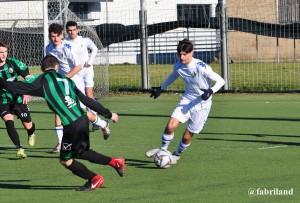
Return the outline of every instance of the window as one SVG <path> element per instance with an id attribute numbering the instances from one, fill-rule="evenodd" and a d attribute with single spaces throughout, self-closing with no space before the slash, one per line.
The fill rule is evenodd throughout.
<path id="1" fill-rule="evenodd" d="M 178 4 L 177 7 L 177 12 L 178 20 L 187 21 L 194 21 L 198 19 L 210 17 L 210 4 Z"/>
<path id="2" fill-rule="evenodd" d="M 73 12 L 81 19 L 87 19 L 87 16 L 89 12 L 89 3 L 87 2 L 71 2 L 69 5 L 69 9 Z"/>
<path id="3" fill-rule="evenodd" d="M 299 22 L 300 20 L 300 13 L 299 4 L 299 0 L 279 0 L 278 3 L 278 15 L 279 23 L 284 23 L 282 24 L 288 23 L 292 23 Z"/>

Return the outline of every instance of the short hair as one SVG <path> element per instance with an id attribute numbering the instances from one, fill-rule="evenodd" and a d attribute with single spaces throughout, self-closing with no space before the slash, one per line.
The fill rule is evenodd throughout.
<path id="1" fill-rule="evenodd" d="M 9 47 L 8 43 L 3 41 L 0 41 L 0 47 L 4 47 L 8 49 Z"/>
<path id="2" fill-rule="evenodd" d="M 52 32 L 59 35 L 63 33 L 63 26 L 57 23 L 54 23 L 50 24 L 50 25 L 48 29 L 49 34 Z"/>
<path id="3" fill-rule="evenodd" d="M 77 22 L 73 21 L 68 21 L 66 24 L 66 28 L 68 31 L 68 27 L 71 26 L 76 26 L 74 27 L 78 28 Z"/>
<path id="4" fill-rule="evenodd" d="M 59 64 L 59 63 L 56 57 L 52 55 L 46 55 L 41 61 L 41 70 L 44 72 L 49 69 L 55 69 L 55 66 Z"/>
<path id="5" fill-rule="evenodd" d="M 180 41 L 179 42 L 177 48 L 177 52 L 178 54 L 183 51 L 184 52 L 189 53 L 193 51 L 193 44 L 191 40 L 190 42 L 190 40 L 186 38 Z"/>

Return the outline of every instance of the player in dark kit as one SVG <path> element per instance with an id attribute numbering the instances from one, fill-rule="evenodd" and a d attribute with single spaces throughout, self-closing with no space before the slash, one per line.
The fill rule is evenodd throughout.
<path id="1" fill-rule="evenodd" d="M 88 182 L 77 190 L 82 191 L 93 190 L 100 187 L 104 184 L 104 179 L 99 175 L 91 171 L 83 164 L 74 159 L 82 159 L 87 160 L 93 163 L 104 165 L 109 165 L 116 169 L 119 175 L 122 177 L 125 171 L 125 159 L 121 158 L 112 158 L 96 152 L 90 149 L 89 134 L 89 121 L 85 110 L 80 107 L 80 101 L 87 106 L 106 118 L 112 119 L 114 123 L 118 121 L 118 115 L 105 108 L 99 103 L 92 99 L 86 96 L 78 89 L 73 81 L 61 74 L 57 73 L 58 65 L 57 59 L 53 56 L 50 55 L 43 58 L 41 68 L 44 73 L 39 75 L 33 76 L 24 81 L 10 82 L 0 79 L 0 88 L 7 88 L 9 91 L 29 95 L 43 97 L 52 111 L 59 115 L 60 118 L 64 127 L 62 146 L 60 153 L 60 163 L 74 174 L 84 179 L 88 179 Z"/>
<path id="2" fill-rule="evenodd" d="M 28 137 L 28 144 L 33 147 L 35 143 L 35 126 L 32 121 L 29 109 L 27 105 L 30 99 L 29 95 L 24 95 L 12 93 L 1 87 L 0 92 L 0 111 L 1 117 L 5 123 L 8 135 L 18 150 L 16 154 L 17 158 L 21 159 L 26 157 L 25 151 L 21 144 L 20 140 L 19 135 L 14 125 L 14 114 L 21 120 L 24 127 L 27 131 Z M 27 66 L 22 62 L 14 58 L 8 58 L 8 44 L 4 42 L 0 42 L 0 77 L 8 81 L 18 81 L 18 77 L 20 76 L 24 78 L 30 77 L 29 71 Z"/>

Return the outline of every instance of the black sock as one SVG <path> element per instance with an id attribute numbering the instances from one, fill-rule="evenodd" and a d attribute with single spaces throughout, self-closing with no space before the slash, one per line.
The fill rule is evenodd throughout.
<path id="1" fill-rule="evenodd" d="M 81 155 L 77 155 L 76 158 L 90 161 L 91 163 L 95 163 L 103 165 L 108 165 L 112 158 L 101 154 L 92 150 L 87 150 L 89 151 L 84 151 Z"/>
<path id="2" fill-rule="evenodd" d="M 88 169 L 86 166 L 79 162 L 75 160 L 73 160 L 72 164 L 70 166 L 66 167 L 68 169 L 75 175 L 80 177 L 84 179 L 88 179 L 89 180 L 93 178 L 96 174 Z"/>
<path id="3" fill-rule="evenodd" d="M 27 131 L 28 136 L 32 135 L 35 131 L 35 125 L 32 121 L 32 127 L 29 129 Z"/>
<path id="4" fill-rule="evenodd" d="M 7 132 L 11 140 L 17 148 L 22 148 L 22 145 L 21 147 L 19 136 L 14 126 L 14 121 L 12 120 L 7 120 L 6 122 L 5 120 L 6 129 L 7 127 Z"/>

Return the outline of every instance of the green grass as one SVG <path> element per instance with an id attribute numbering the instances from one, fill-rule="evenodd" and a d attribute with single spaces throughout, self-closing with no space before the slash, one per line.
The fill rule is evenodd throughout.
<path id="1" fill-rule="evenodd" d="M 100 100 L 104 106 L 119 114 L 119 122 L 115 124 L 111 123 L 111 136 L 108 141 L 104 141 L 100 132 L 91 132 L 91 148 L 106 155 L 118 157 L 123 155 L 127 160 L 127 166 L 125 176 L 121 179 L 114 170 L 108 166 L 101 166 L 82 161 L 92 170 L 102 175 L 105 179 L 104 187 L 91 192 L 76 192 L 74 189 L 86 182 L 75 176 L 59 164 L 58 155 L 48 153 L 56 143 L 56 139 L 53 128 L 54 124 L 54 116 L 47 108 L 43 102 L 31 103 L 32 116 L 37 128 L 36 132 L 37 138 L 36 146 L 29 148 L 26 134 L 17 118 L 15 122 L 23 144 L 26 148 L 27 158 L 23 160 L 15 160 L 16 151 L 8 137 L 2 121 L 0 125 L 1 136 L 0 153 L 1 164 L 0 171 L 0 202 L 7 203 L 21 202 L 25 203 L 82 202 L 120 202 L 125 203 L 158 202 L 228 202 L 232 203 L 251 202 L 299 202 L 300 196 L 299 170 L 300 122 L 299 114 L 300 110 L 300 94 L 214 94 L 212 109 L 205 127 L 202 133 L 194 136 L 191 146 L 182 156 L 178 164 L 168 169 L 157 169 L 151 159 L 147 159 L 144 154 L 148 150 L 160 145 L 162 132 L 175 106 L 180 98 L 180 94 L 164 94 L 156 100 L 149 99 L 149 95 L 136 94 L 134 95 L 111 95 Z M 293 189 L 293 196 L 283 196 L 269 195 L 250 197 L 248 193 L 249 188 L 286 189 Z M 176 131 L 175 137 L 169 148 L 172 152 L 177 146 L 185 127 L 184 123 Z"/>

